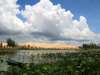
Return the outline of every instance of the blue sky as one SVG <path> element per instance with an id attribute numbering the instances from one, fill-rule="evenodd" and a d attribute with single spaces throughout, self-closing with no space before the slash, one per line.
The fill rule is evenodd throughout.
<path id="1" fill-rule="evenodd" d="M 80 17 L 81 15 L 86 17 L 90 28 L 91 28 L 91 30 L 97 33 L 100 33 L 100 0 L 53 0 L 51 1 L 55 4 L 59 4 L 57 3 L 61 4 L 61 5 L 64 9 L 69 10 L 74 14 L 74 18 L 79 19 L 79 15 Z M 32 5 L 36 4 L 39 0 L 18 0 L 17 2 L 20 6 L 21 11 L 23 8 L 24 10 L 24 6 L 27 4 L 28 5 Z"/>

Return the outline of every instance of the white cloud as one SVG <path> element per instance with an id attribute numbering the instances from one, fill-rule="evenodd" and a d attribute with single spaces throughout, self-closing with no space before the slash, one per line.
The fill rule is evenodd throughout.
<path id="1" fill-rule="evenodd" d="M 16 0 L 1 0 L 0 3 L 0 34 L 6 33 L 6 34 L 10 33 L 9 34 L 21 33 L 22 37 L 24 38 L 27 39 L 29 38 L 33 40 L 43 40 L 48 41 L 46 40 L 60 41 L 64 41 L 69 39 L 82 40 L 96 40 L 95 38 L 96 36 L 97 40 L 100 40 L 100 36 L 90 30 L 89 26 L 87 22 L 87 20 L 84 16 L 80 16 L 80 18 L 79 20 L 73 19 L 74 15 L 70 10 L 67 10 L 67 11 L 63 8 L 62 8 L 60 4 L 56 5 L 55 5 L 49 0 L 41 0 L 36 4 L 32 6 L 31 5 L 27 5 L 25 6 L 25 10 L 21 11 L 19 11 L 18 6 L 18 4 L 16 4 Z M 23 20 L 20 19 L 15 15 L 19 13 L 26 19 L 23 23 Z M 26 36 L 27 37 L 24 37 L 22 36 Z M 17 39 L 17 36 L 16 37 Z"/>
<path id="2" fill-rule="evenodd" d="M 14 34 L 22 31 L 24 27 L 23 22 L 18 18 L 17 18 L 16 14 L 19 13 L 18 6 L 17 4 L 16 6 L 16 0 L 0 0 L 0 31 L 3 35 L 3 33 L 9 34 L 7 33 L 12 34 Z"/>
<path id="3" fill-rule="evenodd" d="M 93 38 L 96 34 L 90 30 L 89 26 L 85 17 L 84 16 L 80 16 L 80 17 L 79 21 L 74 19 L 73 20 L 74 14 L 72 14 L 70 10 L 67 11 L 60 6 L 60 4 L 56 5 L 52 5 L 54 4 L 50 1 L 48 0 L 41 0 L 40 2 L 35 5 L 34 4 L 33 6 L 27 5 L 25 9 L 22 13 L 27 19 L 27 21 L 30 25 L 31 30 L 29 31 L 32 32 L 39 32 L 43 34 L 46 34 L 51 35 L 51 38 L 54 37 L 52 38 L 57 37 L 64 38 L 68 39 L 66 38 L 77 39 L 90 39 L 92 36 L 92 40 Z"/>

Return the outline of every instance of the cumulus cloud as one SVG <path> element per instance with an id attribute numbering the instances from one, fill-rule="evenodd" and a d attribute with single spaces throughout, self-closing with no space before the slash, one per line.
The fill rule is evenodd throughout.
<path id="1" fill-rule="evenodd" d="M 74 19 L 73 20 L 74 15 L 73 12 L 72 14 L 70 10 L 67 10 L 66 12 L 66 10 L 62 8 L 60 4 L 56 5 L 52 5 L 54 4 L 49 0 L 41 0 L 40 2 L 35 5 L 31 6 L 30 5 L 26 5 L 25 9 L 22 13 L 24 17 L 25 16 L 27 19 L 28 24 L 30 24 L 30 28 L 32 28 L 28 30 L 32 33 L 33 33 L 33 37 L 35 35 L 42 35 L 49 38 L 57 40 L 65 40 L 69 38 L 72 39 L 88 39 L 86 38 L 90 39 L 92 35 L 93 38 L 96 34 L 90 30 L 89 26 L 85 17 L 84 16 L 80 16 L 80 17 L 79 21 Z"/>
<path id="2" fill-rule="evenodd" d="M 21 32 L 24 28 L 24 24 L 22 22 L 16 15 L 18 12 L 19 14 L 18 5 L 16 5 L 16 0 L 0 0 L 0 34 L 7 34 L 5 35 L 9 34 L 13 34 Z"/>
<path id="3" fill-rule="evenodd" d="M 56 5 L 55 5 L 49 0 L 41 0 L 36 4 L 32 6 L 31 5 L 27 5 L 25 6 L 25 10 L 21 11 L 20 12 L 18 8 L 19 6 L 20 5 L 16 4 L 16 0 L 1 0 L 0 3 L 0 35 L 3 34 L 9 34 L 13 35 L 17 33 L 17 35 L 21 33 L 22 36 L 27 36 L 22 38 L 31 38 L 31 39 L 39 41 L 39 40 L 46 41 L 58 41 L 75 40 L 90 40 L 95 40 L 95 37 L 99 39 L 98 40 L 100 39 L 99 35 L 98 35 L 90 30 L 89 26 L 87 22 L 87 20 L 84 16 L 80 16 L 79 20 L 73 19 L 74 15 L 70 10 L 66 10 L 63 8 L 62 8 L 60 4 Z M 25 18 L 25 21 L 23 21 L 23 19 L 18 18 L 17 14 L 19 14 Z"/>

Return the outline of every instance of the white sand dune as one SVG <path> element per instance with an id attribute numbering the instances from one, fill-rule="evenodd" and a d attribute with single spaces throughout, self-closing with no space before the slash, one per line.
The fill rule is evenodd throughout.
<path id="1" fill-rule="evenodd" d="M 78 46 L 76 45 L 72 45 L 61 43 L 49 43 L 37 42 L 30 42 L 26 43 L 22 43 L 21 45 L 26 45 L 26 46 L 30 45 L 32 47 L 37 47 L 50 48 L 78 48 Z"/>

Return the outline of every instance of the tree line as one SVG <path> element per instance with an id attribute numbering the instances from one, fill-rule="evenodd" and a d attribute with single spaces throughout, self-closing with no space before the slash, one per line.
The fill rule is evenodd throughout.
<path id="1" fill-rule="evenodd" d="M 81 44 L 83 45 L 79 48 L 84 49 L 100 49 L 100 45 L 98 45 L 94 43 L 90 43 L 88 44 Z"/>
<path id="2" fill-rule="evenodd" d="M 7 39 L 6 40 L 7 45 L 5 46 L 10 47 L 16 47 L 17 45 L 17 43 L 15 42 L 16 41 L 10 38 L 9 38 Z M 0 46 L 2 49 L 3 45 L 3 42 L 0 42 Z"/>

